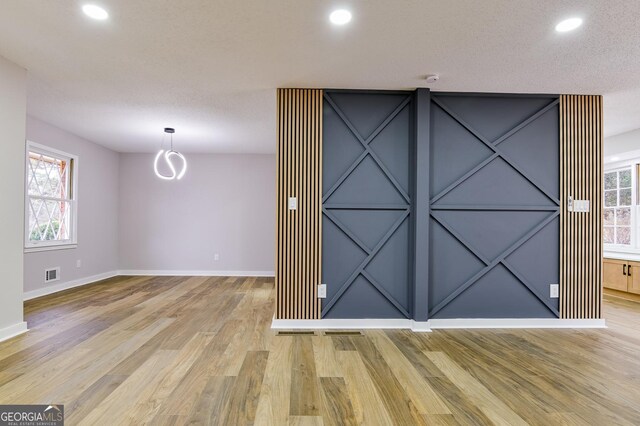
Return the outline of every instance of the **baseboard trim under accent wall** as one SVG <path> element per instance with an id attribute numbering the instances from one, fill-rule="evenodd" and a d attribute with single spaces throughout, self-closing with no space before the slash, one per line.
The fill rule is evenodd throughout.
<path id="1" fill-rule="evenodd" d="M 216 277 L 220 276 L 255 277 L 274 277 L 275 275 L 274 271 L 227 271 L 205 270 L 119 270 L 117 275 L 130 276 L 207 276 Z"/>
<path id="2" fill-rule="evenodd" d="M 114 277 L 118 275 L 118 271 L 111 271 L 94 275 L 49 286 L 23 293 L 23 300 L 29 300 L 55 293 L 69 289 L 86 285 L 91 284 L 95 282 Z"/>
<path id="3" fill-rule="evenodd" d="M 424 322 L 420 322 L 409 319 L 334 319 L 302 320 L 277 319 L 273 318 L 271 329 L 409 329 L 416 332 L 430 332 L 431 329 L 428 321 Z"/>
<path id="4" fill-rule="evenodd" d="M 24 333 L 28 331 L 27 322 L 22 322 L 0 329 L 0 342 L 4 341 Z"/>
<path id="5" fill-rule="evenodd" d="M 529 329 L 554 328 L 558 329 L 565 328 L 606 328 L 605 319 L 569 319 L 547 318 L 523 318 L 487 319 L 483 318 L 481 319 L 430 319 L 429 322 L 432 329 Z"/>
<path id="6" fill-rule="evenodd" d="M 605 319 L 579 319 L 534 318 L 530 319 L 433 319 L 422 322 L 406 319 L 336 319 L 302 320 L 273 319 L 271 329 L 409 329 L 415 332 L 428 332 L 438 329 L 532 329 L 553 328 L 557 329 L 568 328 L 606 328 Z"/>

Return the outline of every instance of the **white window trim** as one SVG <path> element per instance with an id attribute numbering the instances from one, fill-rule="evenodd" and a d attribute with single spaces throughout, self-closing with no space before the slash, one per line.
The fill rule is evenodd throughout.
<path id="1" fill-rule="evenodd" d="M 640 254 L 640 227 L 638 223 L 640 212 L 640 205 L 637 204 L 637 185 L 640 184 L 637 180 L 637 174 L 635 168 L 636 164 L 640 163 L 640 157 L 637 157 L 629 159 L 605 164 L 603 175 L 607 173 L 619 171 L 625 169 L 631 168 L 632 182 L 632 203 L 630 207 L 632 211 L 631 224 L 631 245 L 609 244 L 603 244 L 603 248 L 605 252 L 619 253 Z M 603 178 L 602 187 L 604 197 L 604 180 Z M 603 209 L 606 208 L 603 199 Z"/>
<path id="2" fill-rule="evenodd" d="M 24 197 L 24 252 L 27 253 L 54 250 L 59 250 L 72 249 L 77 247 L 77 230 L 78 182 L 79 156 L 75 155 L 27 140 L 25 147 L 25 163 L 24 180 L 25 184 Z M 29 209 L 29 195 L 28 182 L 29 176 L 28 172 L 29 162 L 29 152 L 33 150 L 54 156 L 61 156 L 73 160 L 73 166 L 71 188 L 73 198 L 71 200 L 71 239 L 62 241 L 54 241 L 32 242 L 29 239 L 29 221 L 28 217 Z"/>

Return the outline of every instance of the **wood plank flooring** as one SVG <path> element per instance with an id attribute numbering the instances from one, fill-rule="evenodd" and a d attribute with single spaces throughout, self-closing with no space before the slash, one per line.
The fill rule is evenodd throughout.
<path id="1" fill-rule="evenodd" d="M 604 308 L 609 328 L 601 330 L 454 330 L 420 334 L 403 331 L 365 331 L 363 335 L 276 336 L 270 328 L 274 307 L 273 279 L 262 278 L 152 277 L 120 277 L 27 302 L 25 312 L 30 332 L 0 344 L 0 404 L 64 403 L 68 424 L 105 425 L 127 424 L 312 425 L 490 425 L 635 425 L 640 424 L 640 304 L 607 298 Z"/>

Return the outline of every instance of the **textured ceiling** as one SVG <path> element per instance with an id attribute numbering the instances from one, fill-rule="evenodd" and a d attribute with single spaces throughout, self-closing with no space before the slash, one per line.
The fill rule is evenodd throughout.
<path id="1" fill-rule="evenodd" d="M 95 22 L 82 15 L 80 0 L 2 0 L 0 15 L 0 54 L 29 70 L 28 113 L 95 142 L 123 152 L 149 152 L 158 148 L 164 126 L 175 126 L 177 148 L 189 152 L 273 152 L 275 148 L 275 87 L 306 87 L 408 89 L 426 85 L 422 77 L 431 72 L 441 73 L 441 80 L 431 86 L 434 90 L 508 92 L 585 93 L 605 95 L 605 133 L 610 135 L 640 127 L 640 1 L 630 0 L 398 0 L 95 0 L 111 13 L 109 21 Z M 328 13 L 339 5 L 353 11 L 353 21 L 345 27 L 334 27 L 327 21 Z M 553 28 L 560 19 L 580 15 L 585 24 L 573 33 L 557 34 Z"/>

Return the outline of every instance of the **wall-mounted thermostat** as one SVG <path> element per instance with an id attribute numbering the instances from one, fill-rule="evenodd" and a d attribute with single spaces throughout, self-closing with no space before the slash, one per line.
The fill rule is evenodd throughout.
<path id="1" fill-rule="evenodd" d="M 297 210 L 297 197 L 289 197 L 288 202 L 288 206 L 289 210 Z"/>

